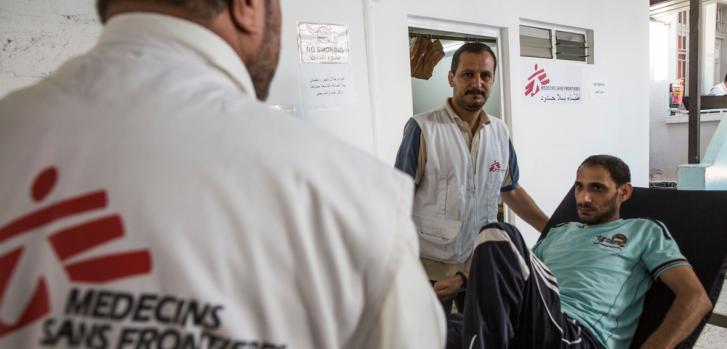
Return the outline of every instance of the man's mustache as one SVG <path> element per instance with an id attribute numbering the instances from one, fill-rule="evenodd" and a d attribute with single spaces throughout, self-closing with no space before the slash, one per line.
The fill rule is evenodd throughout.
<path id="1" fill-rule="evenodd" d="M 583 203 L 581 204 L 577 204 L 577 208 L 580 209 L 594 209 L 594 207 L 590 204 Z"/>
<path id="2" fill-rule="evenodd" d="M 478 89 L 469 89 L 465 91 L 465 93 L 466 95 L 471 94 L 478 94 L 484 96 L 485 96 L 485 91 Z"/>

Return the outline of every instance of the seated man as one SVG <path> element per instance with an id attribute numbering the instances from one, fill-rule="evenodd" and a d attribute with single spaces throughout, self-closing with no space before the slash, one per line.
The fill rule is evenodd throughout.
<path id="1" fill-rule="evenodd" d="M 645 219 L 620 219 L 620 204 L 629 199 L 632 191 L 628 166 L 618 158 L 606 155 L 588 157 L 578 168 L 575 189 L 578 215 L 581 221 L 562 224 L 555 227 L 529 251 L 515 228 L 505 224 L 490 225 L 479 234 L 470 276 L 460 343 L 469 348 L 628 348 L 638 323 L 645 295 L 655 280 L 662 280 L 677 296 L 659 327 L 647 340 L 641 348 L 672 348 L 687 337 L 710 310 L 711 304 L 701 284 L 664 225 L 657 221 Z M 451 337 L 449 343 L 458 342 Z"/>
<path id="2" fill-rule="evenodd" d="M 726 74 L 724 81 L 721 82 L 712 87 L 707 94 L 709 96 L 722 96 L 727 95 L 727 76 Z"/>

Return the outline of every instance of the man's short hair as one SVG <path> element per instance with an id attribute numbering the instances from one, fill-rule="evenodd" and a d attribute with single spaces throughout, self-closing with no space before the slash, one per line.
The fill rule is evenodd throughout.
<path id="1" fill-rule="evenodd" d="M 725 81 L 727 81 L 727 75 L 726 73 L 724 80 Z"/>
<path id="2" fill-rule="evenodd" d="M 460 56 L 463 52 L 479 54 L 485 52 L 489 53 L 493 57 L 494 65 L 493 74 L 496 70 L 497 62 L 496 56 L 491 48 L 487 45 L 483 43 L 479 42 L 467 42 L 455 51 L 453 57 L 450 72 L 455 73 L 459 63 Z"/>
<path id="3" fill-rule="evenodd" d="M 630 170 L 627 164 L 617 157 L 609 155 L 592 155 L 587 158 L 581 163 L 580 167 L 584 166 L 588 167 L 596 165 L 600 166 L 606 169 L 615 182 L 620 186 L 631 181 Z"/>
<path id="4" fill-rule="evenodd" d="M 201 20 L 209 20 L 213 18 L 229 5 L 231 0 L 97 0 L 97 11 L 102 23 L 105 23 L 107 19 L 105 14 L 109 4 L 119 1 L 141 2 L 163 4 L 171 5 L 186 9 L 197 18 Z"/>

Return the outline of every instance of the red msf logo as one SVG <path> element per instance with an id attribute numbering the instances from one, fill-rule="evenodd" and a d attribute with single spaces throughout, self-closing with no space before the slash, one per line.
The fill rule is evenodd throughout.
<path id="1" fill-rule="evenodd" d="M 489 172 L 495 172 L 500 170 L 501 168 L 501 164 L 497 161 L 493 161 L 489 166 Z"/>
<path id="2" fill-rule="evenodd" d="M 148 250 L 126 251 L 90 258 L 68 263 L 69 259 L 125 235 L 120 215 L 112 214 L 59 230 L 50 234 L 47 239 L 70 280 L 74 282 L 101 284 L 141 274 L 145 274 L 151 272 L 151 256 Z M 107 197 L 104 189 L 46 205 L 22 216 L 0 227 L 0 247 L 12 238 L 27 234 L 37 233 L 36 229 L 61 219 L 107 207 Z M 0 338 L 42 318 L 50 312 L 48 286 L 43 276 L 39 277 L 32 292 L 23 292 L 15 294 L 28 294 L 30 299 L 4 299 L 11 279 L 26 249 L 22 246 L 0 255 L 0 309 L 7 304 L 26 304 L 14 322 L 6 323 L 0 320 Z M 40 204 L 52 190 L 58 178 L 58 171 L 51 167 L 39 173 L 32 184 L 31 195 L 33 201 Z"/>
<path id="3" fill-rule="evenodd" d="M 528 78 L 528 82 L 525 88 L 525 96 L 531 97 L 537 94 L 541 90 L 541 86 L 549 85 L 550 81 L 544 68 L 538 69 L 538 65 L 536 63 L 534 67 L 535 72 Z"/>

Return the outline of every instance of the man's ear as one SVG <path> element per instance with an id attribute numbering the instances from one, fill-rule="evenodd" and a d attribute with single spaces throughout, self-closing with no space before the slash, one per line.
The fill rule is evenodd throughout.
<path id="1" fill-rule="evenodd" d="M 628 182 L 618 187 L 618 194 L 621 202 L 625 202 L 625 201 L 629 200 L 632 194 L 633 190 L 632 183 Z"/>
<path id="2" fill-rule="evenodd" d="M 454 72 L 450 71 L 449 70 L 448 76 L 448 80 L 450 87 L 454 87 L 454 79 L 455 75 Z"/>
<path id="3" fill-rule="evenodd" d="M 229 9 L 231 18 L 238 30 L 242 31 L 249 34 L 260 33 L 264 30 L 265 24 L 265 0 L 231 0 Z"/>

